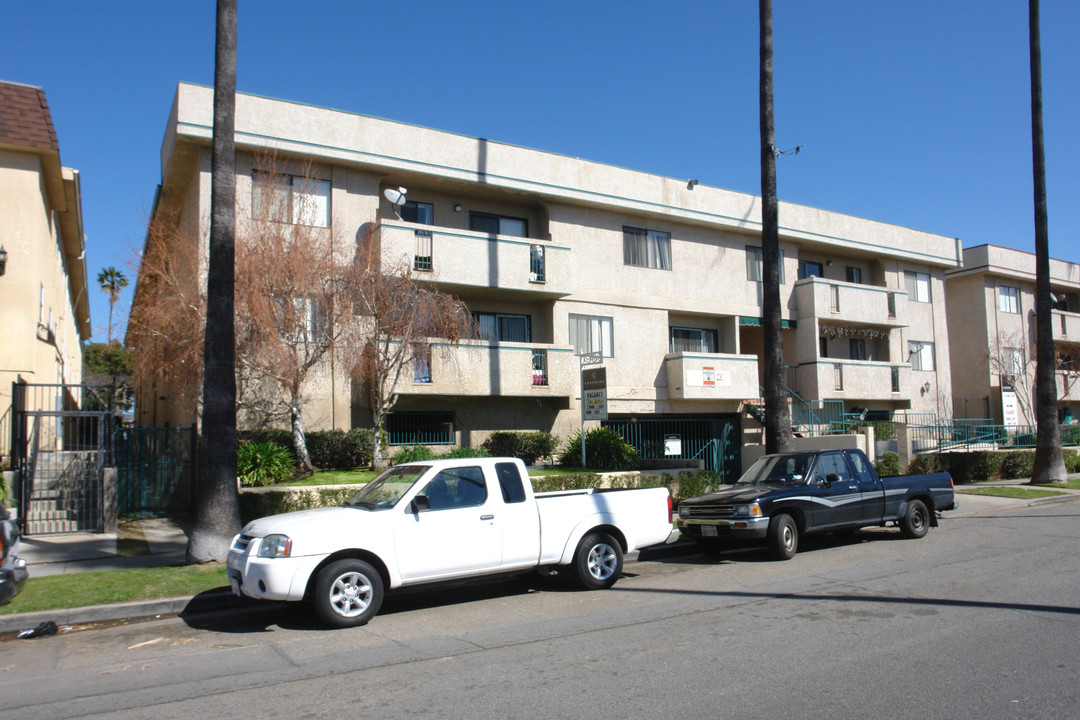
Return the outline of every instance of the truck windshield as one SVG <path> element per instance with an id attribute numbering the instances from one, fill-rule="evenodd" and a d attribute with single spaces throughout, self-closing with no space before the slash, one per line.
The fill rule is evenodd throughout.
<path id="1" fill-rule="evenodd" d="M 798 454 L 768 455 L 760 458 L 743 474 L 738 483 L 765 484 L 802 483 L 807 480 L 815 453 L 796 453 Z"/>
<path id="2" fill-rule="evenodd" d="M 426 465 L 398 465 L 387 470 L 365 486 L 343 504 L 347 507 L 353 507 L 371 510 L 389 509 L 394 506 L 416 481 L 427 472 L 430 466 Z"/>

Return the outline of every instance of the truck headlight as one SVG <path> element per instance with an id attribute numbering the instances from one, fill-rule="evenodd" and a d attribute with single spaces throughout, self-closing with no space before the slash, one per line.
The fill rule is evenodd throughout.
<path id="1" fill-rule="evenodd" d="M 736 505 L 733 512 L 733 515 L 749 517 L 761 517 L 762 513 L 760 507 L 756 502 L 752 504 Z"/>
<path id="2" fill-rule="evenodd" d="M 260 544 L 258 552 L 258 557 L 269 558 L 279 558 L 291 556 L 291 548 L 292 544 L 291 540 L 288 536 L 281 534 L 271 534 L 263 538 Z"/>
<path id="3" fill-rule="evenodd" d="M 678 513 L 680 518 L 688 518 L 690 514 L 688 507 L 680 506 Z"/>

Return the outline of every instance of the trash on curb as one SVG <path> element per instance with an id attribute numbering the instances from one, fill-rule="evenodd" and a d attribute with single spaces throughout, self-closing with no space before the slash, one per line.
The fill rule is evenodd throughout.
<path id="1" fill-rule="evenodd" d="M 53 635 L 57 633 L 59 629 L 55 622 L 51 621 L 43 621 L 34 628 L 24 630 L 19 632 L 16 637 L 22 639 L 45 637 Z"/>

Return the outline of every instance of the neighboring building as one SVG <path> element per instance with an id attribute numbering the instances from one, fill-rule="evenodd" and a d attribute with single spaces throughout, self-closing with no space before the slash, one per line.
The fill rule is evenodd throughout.
<path id="1" fill-rule="evenodd" d="M 82 376 L 81 343 L 91 335 L 79 173 L 61 165 L 58 140 L 42 88 L 0 81 L 0 243 L 7 258 L 0 271 L 0 326 L 5 330 L 0 346 L 0 413 L 4 413 L 0 429 L 0 454 L 8 455 L 12 383 L 19 380 L 32 384 L 80 384 Z"/>
<path id="2" fill-rule="evenodd" d="M 1034 426 L 1034 384 L 1036 361 L 1035 295 L 1036 261 L 1035 254 L 992 245 L 982 245 L 964 249 L 964 265 L 947 273 L 948 322 L 953 375 L 954 413 L 957 418 L 989 418 L 996 424 Z M 1057 381 L 1060 421 L 1071 424 L 1080 419 L 1080 302 L 1080 264 L 1050 259 L 1050 290 L 1054 297 L 1052 316 L 1053 336 L 1057 358 Z"/>
<path id="3" fill-rule="evenodd" d="M 389 427 L 391 442 L 403 442 L 423 431 L 429 441 L 476 446 L 494 430 L 544 430 L 565 438 L 580 428 L 580 353 L 599 352 L 606 368 L 608 416 L 642 447 L 675 449 L 736 472 L 741 443 L 760 437 L 760 426 L 746 410 L 761 395 L 760 198 L 534 150 L 323 108 L 241 94 L 236 97 L 237 207 L 250 209 L 256 152 L 268 150 L 312 168 L 317 180 L 303 191 L 319 210 L 313 221 L 352 241 L 370 236 L 387 264 L 408 257 L 417 278 L 464 300 L 488 336 L 434 356 L 403 384 Z M 944 296 L 945 271 L 960 264 L 958 240 L 806 207 L 780 204 L 786 364 L 791 388 L 808 402 L 886 413 L 900 409 L 945 414 L 952 394 Z M 162 149 L 162 183 L 154 212 L 200 240 L 175 248 L 194 267 L 203 267 L 208 247 L 212 89 L 182 83 L 177 90 Z M 328 373 L 304 421 L 309 429 L 370 424 L 370 414 L 346 378 Z M 143 388 L 136 422 L 181 425 L 197 422 L 196 405 L 172 403 L 161 388 Z M 383 191 L 407 188 L 399 216 Z"/>

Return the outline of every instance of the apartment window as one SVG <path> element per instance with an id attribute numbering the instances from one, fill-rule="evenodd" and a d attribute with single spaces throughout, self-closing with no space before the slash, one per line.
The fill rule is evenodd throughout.
<path id="1" fill-rule="evenodd" d="M 827 337 L 823 336 L 819 336 L 819 355 L 822 359 L 828 357 L 828 341 Z"/>
<path id="2" fill-rule="evenodd" d="M 746 246 L 747 278 L 750 281 L 759 282 L 763 281 L 763 269 L 762 248 L 759 246 Z M 784 284 L 784 254 L 783 250 L 779 250 L 778 260 L 779 272 L 779 280 L 780 284 Z"/>
<path id="3" fill-rule="evenodd" d="M 813 261 L 800 260 L 798 264 L 798 278 L 802 279 L 813 276 L 820 277 L 824 276 L 822 263 Z"/>
<path id="4" fill-rule="evenodd" d="M 569 342 L 574 348 L 575 354 L 579 355 L 587 353 L 599 352 L 605 357 L 613 357 L 613 321 L 611 317 L 570 314 L 568 319 L 569 335 Z"/>
<path id="5" fill-rule="evenodd" d="M 846 266 L 846 282 L 860 284 L 862 283 L 862 269 L 854 266 Z"/>
<path id="6" fill-rule="evenodd" d="M 415 240 L 414 269 L 428 271 L 433 269 L 433 237 L 431 232 L 426 230 L 414 230 Z"/>
<path id="7" fill-rule="evenodd" d="M 432 383 L 432 378 L 431 373 L 430 348 L 414 348 L 413 367 L 413 379 L 414 383 Z"/>
<path id="8" fill-rule="evenodd" d="M 930 371 L 934 370 L 934 362 L 933 343 L 929 342 L 913 341 L 909 341 L 909 361 L 913 370 Z"/>
<path id="9" fill-rule="evenodd" d="M 1007 379 L 1009 385 L 1015 387 L 1017 383 L 1017 379 L 1024 375 L 1025 361 L 1025 357 L 1023 348 L 1011 348 L 1007 347 L 1003 348 L 1002 357 L 1003 364 Z"/>
<path id="10" fill-rule="evenodd" d="M 473 316 L 479 326 L 481 337 L 487 340 L 511 342 L 531 342 L 531 317 L 527 315 L 474 312 Z"/>
<path id="11" fill-rule="evenodd" d="M 545 249 L 543 245 L 534 244 L 530 246 L 530 282 L 546 282 L 545 263 Z"/>
<path id="12" fill-rule="evenodd" d="M 841 391 L 844 389 L 843 374 L 843 365 L 838 363 L 833 364 L 834 386 L 834 390 Z"/>
<path id="13" fill-rule="evenodd" d="M 548 384 L 547 361 L 547 349 L 534 349 L 532 352 L 532 384 L 535 386 L 545 386 Z"/>
<path id="14" fill-rule="evenodd" d="M 1015 287 L 1000 285 L 1002 286 L 998 286 L 999 306 L 999 311 L 1005 313 L 1020 314 L 1019 289 Z"/>
<path id="15" fill-rule="evenodd" d="M 433 445 L 438 444 L 453 444 L 455 437 L 453 412 L 393 412 L 386 417 L 386 428 L 389 444 L 393 446 L 417 444 Z"/>
<path id="16" fill-rule="evenodd" d="M 253 218 L 302 225 L 330 227 L 330 181 L 289 175 L 275 175 L 264 173 L 254 173 L 253 178 L 251 214 Z"/>
<path id="17" fill-rule="evenodd" d="M 887 307 L 888 317 L 892 318 L 896 318 L 896 294 L 890 291 L 887 295 Z"/>
<path id="18" fill-rule="evenodd" d="M 850 358 L 854 360 L 867 360 L 866 344 L 864 339 L 857 338 L 849 339 L 850 351 Z"/>
<path id="19" fill-rule="evenodd" d="M 624 264 L 634 266 L 666 270 L 671 270 L 670 233 L 630 227 L 624 227 Z"/>
<path id="20" fill-rule="evenodd" d="M 670 352 L 674 353 L 683 352 L 717 353 L 717 331 L 713 329 L 678 327 L 670 327 Z"/>
<path id="21" fill-rule="evenodd" d="M 323 341 L 329 332 L 330 318 L 325 306 L 316 299 L 297 297 L 290 301 L 283 298 L 275 298 L 277 312 L 277 324 L 280 330 L 290 342 L 299 345 L 315 344 Z"/>
<path id="22" fill-rule="evenodd" d="M 528 237 L 527 220 L 519 218 L 476 212 L 469 212 L 470 230 L 489 234 L 519 237 Z"/>
<path id="23" fill-rule="evenodd" d="M 402 204 L 400 211 L 400 216 L 403 221 L 428 225 L 434 225 L 434 219 L 433 204 L 414 201 L 407 201 Z"/>
<path id="24" fill-rule="evenodd" d="M 900 368 L 897 366 L 891 366 L 891 392 L 896 393 L 900 392 Z"/>
<path id="25" fill-rule="evenodd" d="M 905 279 L 905 286 L 909 301 L 924 302 L 930 302 L 930 292 L 929 275 L 924 273 L 905 271 L 904 275 Z"/>
<path id="26" fill-rule="evenodd" d="M 837 285 L 830 285 L 830 309 L 832 313 L 840 313 L 840 287 Z"/>

